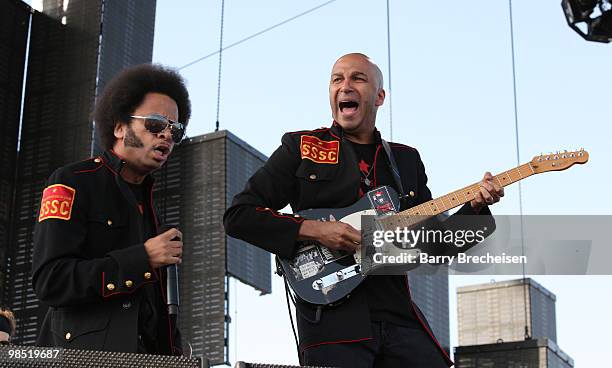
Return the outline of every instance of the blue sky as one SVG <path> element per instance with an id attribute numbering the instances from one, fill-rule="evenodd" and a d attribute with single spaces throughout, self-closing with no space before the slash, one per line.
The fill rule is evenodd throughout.
<path id="1" fill-rule="evenodd" d="M 499 172 L 516 166 L 515 135 L 508 2 L 487 0 L 419 2 L 391 0 L 391 56 L 393 116 L 393 140 L 418 148 L 425 163 L 434 197 L 479 180 L 485 170 Z M 606 193 L 610 175 L 612 104 L 610 100 L 612 45 L 586 42 L 568 27 L 558 0 L 532 1 L 513 1 L 516 59 L 520 153 L 522 163 L 543 152 L 584 147 L 591 153 L 590 163 L 566 171 L 535 176 L 522 182 L 524 214 L 611 214 L 612 198 Z M 326 126 L 331 122 L 327 91 L 329 72 L 335 59 L 345 53 L 357 51 L 368 54 L 378 62 L 388 83 L 386 0 L 338 0 L 318 10 L 223 52 L 220 116 L 221 128 L 231 131 L 268 156 L 278 146 L 282 132 Z M 535 276 L 536 280 L 557 295 L 557 333 L 559 346 L 574 358 L 578 367 L 599 366 L 605 358 L 611 323 L 609 313 L 612 276 Z M 273 276 L 273 294 L 261 297 L 243 284 L 233 283 L 230 360 L 297 363 L 280 279 Z M 177 67 L 218 50 L 221 1 L 158 0 L 154 55 L 154 61 Z M 326 1 L 230 0 L 225 2 L 224 42 L 225 46 L 318 5 Z M 212 131 L 215 125 L 218 59 L 216 55 L 182 70 L 192 96 L 193 114 L 188 133 L 192 136 Z M 464 276 L 451 278 L 451 344 L 456 345 L 456 290 L 458 286 L 505 279 L 501 276 L 485 277 Z M 506 189 L 506 198 L 492 209 L 497 214 L 519 214 L 517 185 Z M 387 140 L 390 136 L 388 103 L 379 110 L 377 125 Z"/>

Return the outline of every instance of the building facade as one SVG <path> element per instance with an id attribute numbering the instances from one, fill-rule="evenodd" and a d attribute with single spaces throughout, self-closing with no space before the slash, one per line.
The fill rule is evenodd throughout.
<path id="1" fill-rule="evenodd" d="M 532 338 L 547 338 L 556 342 L 555 295 L 533 280 L 528 278 L 461 287 L 457 289 L 458 303 L 458 319 L 459 345 L 475 345 L 524 340 L 526 336 Z"/>
<path id="2" fill-rule="evenodd" d="M 475 285 L 458 288 L 458 312 L 459 346 L 454 349 L 456 367 L 461 368 L 494 368 L 499 367 L 544 368 L 574 368 L 574 361 L 557 346 L 555 306 L 555 295 L 533 280 L 526 278 L 521 279 Z"/>

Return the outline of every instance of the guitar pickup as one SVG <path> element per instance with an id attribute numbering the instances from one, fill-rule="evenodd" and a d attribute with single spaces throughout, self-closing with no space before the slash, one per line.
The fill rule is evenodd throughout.
<path id="1" fill-rule="evenodd" d="M 313 289 L 318 290 L 323 290 L 328 288 L 342 281 L 360 274 L 361 268 L 359 264 L 355 264 L 350 266 L 343 269 L 337 271 L 319 279 L 315 280 L 312 284 Z"/>

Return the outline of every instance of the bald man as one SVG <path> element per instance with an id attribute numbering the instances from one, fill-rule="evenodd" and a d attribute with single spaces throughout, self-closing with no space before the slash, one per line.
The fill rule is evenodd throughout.
<path id="1" fill-rule="evenodd" d="M 340 208 L 349 206 L 373 189 L 386 184 L 401 192 L 395 180 L 376 125 L 376 114 L 385 99 L 382 72 L 368 56 L 358 53 L 341 56 L 333 66 L 329 83 L 329 97 L 333 120 L 332 127 L 286 133 L 282 138 L 282 144 L 248 182 L 244 191 L 236 195 L 231 206 L 224 215 L 224 224 L 228 235 L 244 240 L 289 260 L 295 255 L 301 240 L 314 240 L 333 250 L 357 250 L 361 241 L 360 232 L 342 221 L 323 222 L 304 219 L 298 215 L 279 213 L 289 203 L 294 212 L 312 208 Z M 406 276 L 370 276 L 345 300 L 337 306 L 316 306 L 297 300 L 300 362 L 309 365 L 359 368 L 382 367 L 438 368 L 453 365 L 447 354 L 439 344 L 421 312 L 412 300 Z M 389 143 L 400 173 L 402 187 L 407 193 L 401 209 L 409 208 L 432 199 L 424 166 L 416 149 L 397 143 Z M 457 212 L 461 214 L 491 214 L 487 206 L 500 200 L 504 189 L 493 183 L 491 173 L 486 173 L 481 183 L 481 193 Z"/>

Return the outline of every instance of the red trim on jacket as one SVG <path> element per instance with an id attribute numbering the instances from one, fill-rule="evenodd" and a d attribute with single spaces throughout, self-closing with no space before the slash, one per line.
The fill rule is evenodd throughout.
<path id="1" fill-rule="evenodd" d="M 424 329 L 428 334 L 440 351 L 442 352 L 443 356 L 449 365 L 450 368 L 454 363 L 450 358 L 444 349 L 440 344 L 432 332 L 427 326 L 418 314 L 413 301 L 410 288 L 408 279 L 408 275 L 406 275 L 405 280 L 408 293 L 410 299 L 410 303 L 414 314 Z"/>
<path id="2" fill-rule="evenodd" d="M 301 217 L 296 217 L 292 215 L 282 215 L 271 209 L 270 208 L 256 207 L 256 211 L 261 212 L 269 212 L 275 217 L 280 218 L 289 219 L 297 223 L 302 223 L 305 219 Z"/>
<path id="3" fill-rule="evenodd" d="M 353 343 L 365 341 L 373 340 L 372 336 L 367 338 L 365 338 L 350 340 L 341 340 L 333 341 L 321 342 L 309 345 L 300 349 L 301 354 L 302 353 L 306 350 L 310 348 L 322 345 L 336 344 L 349 343 Z"/>
<path id="4" fill-rule="evenodd" d="M 290 132 L 287 133 L 293 135 L 298 134 L 304 134 L 318 132 L 326 130 L 330 130 L 328 129 L 330 128 L 324 127 L 313 130 L 305 130 Z"/>
<path id="5" fill-rule="evenodd" d="M 108 151 L 121 160 L 126 160 L 123 157 L 116 153 L 113 149 L 109 149 Z"/>
<path id="6" fill-rule="evenodd" d="M 105 161 L 103 157 L 98 157 L 100 158 L 103 165 L 107 168 L 116 176 L 119 174 L 109 166 Z"/>
<path id="7" fill-rule="evenodd" d="M 341 138 L 336 135 L 330 128 L 324 127 L 326 128 L 321 128 L 313 130 L 298 131 L 294 132 L 290 132 L 287 134 L 304 134 L 320 132 L 324 131 L 328 131 L 328 133 L 338 140 L 341 141 Z M 334 122 L 334 124 L 338 124 L 336 123 Z"/>
<path id="8" fill-rule="evenodd" d="M 105 165 L 101 164 L 99 166 L 94 169 L 86 170 L 74 171 L 73 173 L 75 174 L 91 172 L 95 172 L 99 170 L 102 166 L 104 166 Z"/>

